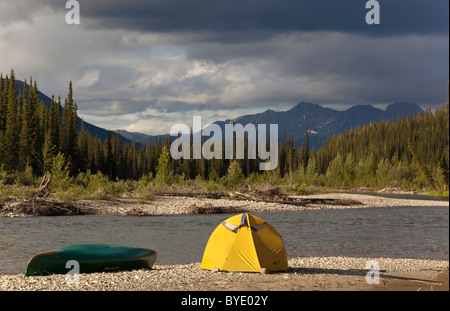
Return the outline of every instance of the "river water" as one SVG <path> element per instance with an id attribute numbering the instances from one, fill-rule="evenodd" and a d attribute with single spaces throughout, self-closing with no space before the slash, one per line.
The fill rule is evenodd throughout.
<path id="1" fill-rule="evenodd" d="M 301 256 L 390 257 L 394 258 L 449 259 L 449 207 L 393 207 L 266 213 L 253 213 L 273 225 L 283 238 L 289 258 Z M 158 255 L 157 264 L 182 264 L 201 261 L 204 249 L 210 235 L 216 226 L 233 214 L 218 214 L 214 215 L 187 215 L 142 217 L 101 215 L 96 216 L 35 217 L 25 218 L 0 218 L 0 274 L 12 274 L 23 273 L 29 258 L 35 254 L 69 244 L 84 243 L 107 243 L 149 248 L 156 250 Z"/>

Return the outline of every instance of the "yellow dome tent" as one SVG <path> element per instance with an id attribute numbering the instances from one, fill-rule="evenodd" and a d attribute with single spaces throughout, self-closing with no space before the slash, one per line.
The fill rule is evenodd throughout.
<path id="1" fill-rule="evenodd" d="M 248 213 L 244 213 L 229 218 L 220 224 L 211 235 L 205 249 L 201 265 L 202 269 L 226 271 L 260 272 L 267 271 L 287 271 L 287 256 L 284 244 L 281 237 L 277 232 L 274 227 L 262 219 Z"/>

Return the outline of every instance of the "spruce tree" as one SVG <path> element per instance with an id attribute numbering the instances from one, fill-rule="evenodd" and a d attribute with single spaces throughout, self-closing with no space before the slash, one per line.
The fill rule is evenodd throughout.
<path id="1" fill-rule="evenodd" d="M 444 186 L 444 190 L 447 190 L 449 186 L 449 178 L 450 172 L 449 174 L 450 165 L 449 161 L 450 157 L 450 152 L 449 148 L 450 144 L 449 120 L 449 83 L 447 86 L 447 103 L 445 109 L 444 108 L 446 123 L 447 135 L 446 140 L 447 138 L 447 147 L 442 158 L 440 162 L 440 168 L 442 179 Z"/>
<path id="2" fill-rule="evenodd" d="M 49 129 L 51 142 L 55 147 L 56 150 L 60 150 L 59 147 L 60 134 L 61 118 L 61 104 L 60 97 L 58 98 L 58 102 L 55 102 L 55 99 L 53 94 L 52 96 L 50 105 L 49 122 L 49 126 L 48 124 Z"/>
<path id="3" fill-rule="evenodd" d="M 19 99 L 19 105 L 21 105 L 20 122 L 19 151 L 18 149 L 18 171 L 24 171 L 26 166 L 29 162 L 31 158 L 31 140 L 29 134 L 29 123 L 28 103 L 27 84 L 25 79 L 23 89 L 22 101 L 21 103 Z"/>
<path id="4" fill-rule="evenodd" d="M 6 125 L 4 141 L 4 164 L 7 171 L 16 171 L 18 166 L 19 134 L 18 113 L 18 109 L 15 86 L 15 77 L 13 69 L 10 75 L 9 82 L 9 86 L 7 96 L 7 103 L 8 105 L 6 121 Z"/>
<path id="5" fill-rule="evenodd" d="M 310 146 L 309 145 L 309 136 L 308 126 L 306 126 L 305 135 L 304 150 L 302 155 L 303 165 L 303 166 L 305 170 L 308 164 L 309 158 L 309 150 Z"/>
<path id="6" fill-rule="evenodd" d="M 42 148 L 42 169 L 44 173 L 45 173 L 51 170 L 54 157 L 55 157 L 56 150 L 57 150 L 55 145 L 53 143 L 50 130 L 47 130 Z"/>
<path id="7" fill-rule="evenodd" d="M 77 144 L 78 140 L 77 138 L 78 134 L 77 123 L 77 108 L 76 104 L 73 99 L 72 82 L 69 82 L 69 92 L 66 98 L 64 103 L 62 123 L 60 129 L 60 151 L 64 154 L 65 158 L 69 161 L 70 171 L 72 175 L 76 173 L 77 169 Z"/>
<path id="8" fill-rule="evenodd" d="M 444 170 L 444 174 L 445 182 L 447 186 L 448 189 L 449 185 L 449 180 L 450 160 L 450 127 L 449 123 L 450 119 L 449 100 L 449 84 L 448 82 L 447 89 L 447 101 L 446 110 L 445 114 L 447 122 L 447 145 L 446 164 L 446 169 Z"/>
<path id="9" fill-rule="evenodd" d="M 28 122 L 29 120 L 28 129 L 30 156 L 31 156 L 30 161 L 31 164 L 34 169 L 34 172 L 37 172 L 38 166 L 39 161 L 41 154 L 42 139 L 40 138 L 45 129 L 40 129 L 40 123 L 38 115 L 38 90 L 36 81 L 34 81 L 34 85 L 32 88 L 30 83 L 29 99 L 28 114 Z"/>
<path id="10" fill-rule="evenodd" d="M 7 97 L 5 89 L 7 86 L 7 82 L 6 78 L 4 81 L 3 76 L 3 74 L 0 74 L 0 132 L 5 131 L 6 127 L 6 123 L 7 109 L 8 109 L 7 104 Z"/>
<path id="11" fill-rule="evenodd" d="M 436 188 L 432 177 L 428 169 L 425 164 L 419 156 L 417 152 L 416 148 L 410 139 L 407 140 L 409 151 L 411 152 L 413 159 L 424 175 L 429 185 L 435 190 L 436 190 Z"/>
<path id="12" fill-rule="evenodd" d="M 116 141 L 115 145 L 116 149 L 115 155 L 116 154 L 115 160 L 116 162 L 116 175 L 121 179 L 123 179 L 125 168 L 125 162 L 123 156 L 123 149 L 120 132 L 118 131 L 117 130 L 116 137 Z"/>
<path id="13" fill-rule="evenodd" d="M 81 123 L 81 127 L 80 132 L 78 136 L 78 156 L 79 160 L 78 164 L 79 166 L 79 170 L 82 172 L 86 172 L 88 168 L 89 162 L 89 134 L 87 130 L 85 129 L 84 124 L 84 120 L 82 120 Z"/>
<path id="14" fill-rule="evenodd" d="M 112 149 L 111 131 L 108 131 L 107 139 L 105 141 L 104 146 L 105 164 L 103 173 L 110 178 L 113 178 L 113 167 L 114 159 Z"/>
<path id="15" fill-rule="evenodd" d="M 129 177 L 133 179 L 137 179 L 138 177 L 138 155 L 137 144 L 135 139 L 134 137 L 130 147 L 129 156 L 130 175 Z"/>
<path id="16" fill-rule="evenodd" d="M 6 91 L 8 87 L 8 76 L 6 76 L 6 79 L 3 79 L 3 75 L 4 74 L 0 73 L 0 168 L 4 165 L 5 149 L 5 132 L 6 128 L 7 106 L 7 93 Z"/>

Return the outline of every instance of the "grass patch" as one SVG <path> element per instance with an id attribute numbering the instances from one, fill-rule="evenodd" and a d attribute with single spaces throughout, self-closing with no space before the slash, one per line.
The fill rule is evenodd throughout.
<path id="1" fill-rule="evenodd" d="M 427 193 L 429 194 L 427 195 L 432 196 L 445 197 L 449 197 L 449 191 L 431 191 Z"/>

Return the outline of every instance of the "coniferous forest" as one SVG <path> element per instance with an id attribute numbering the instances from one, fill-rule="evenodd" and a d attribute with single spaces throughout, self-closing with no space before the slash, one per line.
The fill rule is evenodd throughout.
<path id="1" fill-rule="evenodd" d="M 305 142 L 300 145 L 295 144 L 292 138 L 284 137 L 279 144 L 279 164 L 275 171 L 259 171 L 259 159 L 229 160 L 223 159 L 173 160 L 168 153 L 172 138 L 168 136 L 149 145 L 122 142 L 120 134 L 110 132 L 104 141 L 90 134 L 79 120 L 71 82 L 64 98 L 52 96 L 50 106 L 39 100 L 37 82 L 30 78 L 21 90 L 15 90 L 15 74 L 13 70 L 9 75 L 0 75 L 0 200 L 5 197 L 6 185 L 36 187 L 46 172 L 52 176 L 52 187 L 54 191 L 73 191 L 73 199 L 84 194 L 91 187 L 102 188 L 103 195 L 118 194 L 124 191 L 154 187 L 187 185 L 210 190 L 236 188 L 245 185 L 271 185 L 282 186 L 295 193 L 305 193 L 328 187 L 339 188 L 372 187 L 378 188 L 393 187 L 417 191 L 447 191 L 449 182 L 449 101 L 438 109 L 410 117 L 398 116 L 397 120 L 387 120 L 350 129 L 321 143 L 317 150 L 308 146 L 308 130 L 305 134 Z"/>

